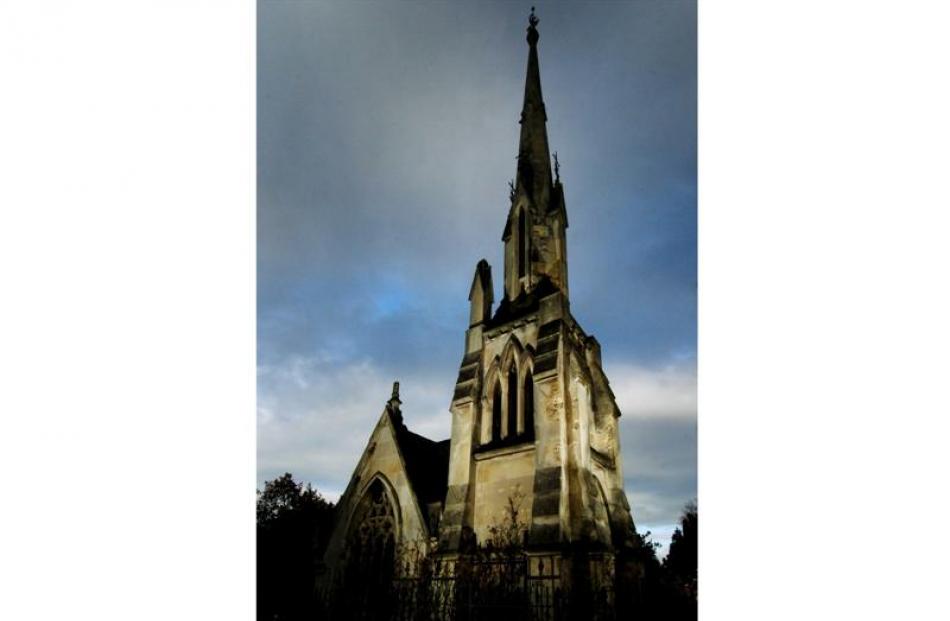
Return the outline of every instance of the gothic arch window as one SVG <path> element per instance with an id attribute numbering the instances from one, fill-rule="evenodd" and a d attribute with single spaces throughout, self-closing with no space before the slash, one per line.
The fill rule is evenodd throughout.
<path id="1" fill-rule="evenodd" d="M 515 336 L 511 335 L 502 352 L 494 359 L 486 373 L 485 390 L 479 432 L 480 444 L 487 449 L 501 445 L 506 445 L 535 441 L 535 401 L 533 375 L 531 368 L 533 352 L 530 347 L 524 348 Z"/>
<path id="2" fill-rule="evenodd" d="M 367 488 L 352 515 L 347 537 L 346 564 L 347 579 L 352 579 L 356 583 L 365 584 L 367 577 L 373 577 L 381 586 L 392 577 L 395 564 L 395 551 L 397 523 L 393 503 L 382 481 L 377 477 Z"/>
<path id="3" fill-rule="evenodd" d="M 507 437 L 513 437 L 518 434 L 517 425 L 518 401 L 518 381 L 516 368 L 513 363 L 509 369 L 508 376 L 507 397 Z"/>
<path id="4" fill-rule="evenodd" d="M 531 371 L 527 370 L 525 376 L 523 387 L 523 399 L 522 397 L 523 408 L 524 434 L 529 438 L 534 438 L 534 394 L 533 377 Z"/>
<path id="5" fill-rule="evenodd" d="M 492 412 L 491 441 L 501 440 L 502 408 L 502 402 L 501 381 L 495 380 L 492 399 Z"/>

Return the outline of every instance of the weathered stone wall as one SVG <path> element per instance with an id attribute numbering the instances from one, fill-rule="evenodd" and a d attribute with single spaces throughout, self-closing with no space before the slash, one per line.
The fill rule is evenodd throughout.
<path id="1" fill-rule="evenodd" d="M 535 465 L 534 448 L 530 447 L 510 453 L 501 448 L 502 454 L 492 455 L 477 455 L 475 461 L 474 528 L 479 543 L 487 543 L 491 537 L 490 528 L 505 526 L 510 520 L 510 510 L 512 505 L 517 513 L 517 522 L 526 530 L 531 522 Z"/>
<path id="2" fill-rule="evenodd" d="M 553 214 L 547 214 L 537 220 L 531 231 L 531 245 L 536 250 L 532 254 L 531 272 L 535 275 L 535 280 L 546 275 L 566 296 L 568 289 L 565 232 L 565 227 L 557 211 Z"/>

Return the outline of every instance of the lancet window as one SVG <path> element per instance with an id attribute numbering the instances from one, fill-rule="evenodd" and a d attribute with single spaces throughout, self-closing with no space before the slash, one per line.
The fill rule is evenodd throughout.
<path id="1" fill-rule="evenodd" d="M 517 435 L 518 392 L 518 381 L 516 368 L 512 365 L 508 372 L 507 401 L 507 422 L 506 437 L 512 437 Z"/>
<path id="2" fill-rule="evenodd" d="M 526 263 L 527 245 L 526 226 L 525 209 L 519 209 L 518 222 L 518 239 L 517 243 L 518 261 L 518 274 L 519 278 L 524 277 L 526 272 Z"/>
<path id="3" fill-rule="evenodd" d="M 534 389 L 533 378 L 530 368 L 522 361 L 523 372 L 519 372 L 519 366 L 512 357 L 504 369 L 494 372 L 489 406 L 491 411 L 490 434 L 486 431 L 487 438 L 483 441 L 494 443 L 503 440 L 507 443 L 532 440 L 535 436 L 534 417 Z"/>
<path id="4" fill-rule="evenodd" d="M 491 441 L 497 441 L 501 439 L 502 409 L 502 398 L 501 383 L 497 380 L 494 384 L 494 388 L 492 400 L 492 414 Z"/>
<path id="5" fill-rule="evenodd" d="M 523 386 L 522 408 L 523 412 L 523 432 L 526 437 L 530 438 L 534 438 L 534 392 L 533 379 L 531 371 L 526 370 Z"/>

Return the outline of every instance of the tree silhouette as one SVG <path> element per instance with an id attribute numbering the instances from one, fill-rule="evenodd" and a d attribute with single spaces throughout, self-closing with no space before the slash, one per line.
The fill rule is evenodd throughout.
<path id="1" fill-rule="evenodd" d="M 698 511 L 695 503 L 689 503 L 684 509 L 681 519 L 681 526 L 675 530 L 672 536 L 669 552 L 663 564 L 674 580 L 695 597 L 697 581 L 697 551 Z"/>
<path id="2" fill-rule="evenodd" d="M 669 552 L 663 563 L 666 581 L 667 607 L 671 619 L 697 619 L 697 587 L 698 581 L 697 560 L 698 512 L 695 502 L 685 505 L 680 521 L 680 525 L 672 536 Z"/>
<path id="3" fill-rule="evenodd" d="M 258 619 L 271 621 L 275 619 L 288 620 L 312 618 L 314 609 L 314 589 L 317 568 L 324 551 L 332 529 L 335 507 L 310 486 L 295 482 L 291 474 L 287 473 L 277 479 L 266 482 L 263 491 L 257 491 L 257 601 Z"/>
<path id="4" fill-rule="evenodd" d="M 635 618 L 647 621 L 694 621 L 697 617 L 697 533 L 698 515 L 695 503 L 688 503 L 683 511 L 679 526 L 673 534 L 669 552 L 662 563 L 657 559 L 656 552 L 658 544 L 650 540 L 650 531 L 633 534 L 633 546 L 624 550 L 618 562 L 617 609 L 617 618 Z M 631 589 L 623 585 L 636 585 Z"/>

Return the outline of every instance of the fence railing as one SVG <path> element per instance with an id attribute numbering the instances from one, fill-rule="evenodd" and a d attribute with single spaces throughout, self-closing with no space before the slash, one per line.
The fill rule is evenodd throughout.
<path id="1" fill-rule="evenodd" d="M 329 618 L 389 621 L 505 621 L 509 620 L 558 621 L 581 618 L 597 621 L 611 621 L 615 620 L 612 568 L 608 559 L 591 559 L 584 589 L 570 589 L 564 584 L 563 559 L 557 555 L 522 555 L 503 557 L 486 557 L 456 560 L 446 563 L 436 560 L 420 565 L 416 573 L 395 578 L 383 593 L 369 581 L 364 584 L 339 585 L 336 593 L 328 592 L 327 612 Z"/>

